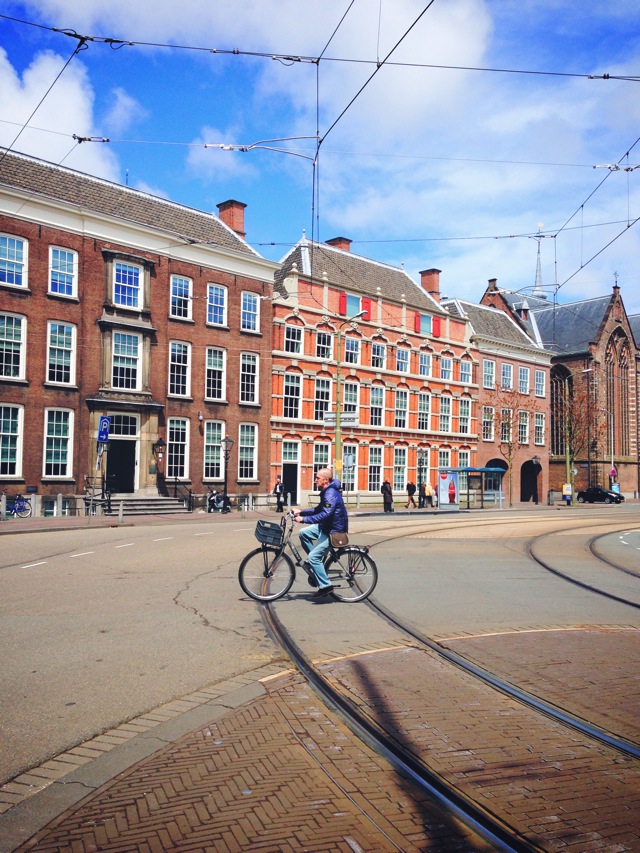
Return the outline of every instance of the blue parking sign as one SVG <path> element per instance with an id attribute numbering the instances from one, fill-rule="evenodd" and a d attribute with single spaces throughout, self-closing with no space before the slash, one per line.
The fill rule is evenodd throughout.
<path id="1" fill-rule="evenodd" d="M 99 443 L 106 443 L 109 439 L 110 417 L 106 416 L 101 416 L 99 422 L 98 439 L 97 439 Z"/>

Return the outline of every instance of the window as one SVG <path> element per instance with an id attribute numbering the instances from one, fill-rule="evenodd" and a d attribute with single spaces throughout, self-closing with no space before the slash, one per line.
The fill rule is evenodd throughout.
<path id="1" fill-rule="evenodd" d="M 187 397 L 190 393 L 190 368 L 191 346 L 189 343 L 174 341 L 170 341 L 170 348 L 169 373 L 169 394 L 171 395 Z"/>
<path id="2" fill-rule="evenodd" d="M 464 471 L 458 472 L 459 489 L 459 493 L 468 492 L 468 472 Z M 459 467 L 470 467 L 470 451 L 466 450 L 460 450 L 458 454 L 458 463 Z"/>
<path id="3" fill-rule="evenodd" d="M 530 394 L 530 372 L 529 368 L 525 367 L 519 367 L 519 382 L 518 389 L 521 394 Z"/>
<path id="4" fill-rule="evenodd" d="M 485 359 L 483 362 L 483 387 L 491 389 L 495 388 L 495 361 Z"/>
<path id="5" fill-rule="evenodd" d="M 509 391 L 513 389 L 513 366 L 508 363 L 503 363 L 501 369 L 501 386 L 503 390 L 509 390 Z"/>
<path id="6" fill-rule="evenodd" d="M 316 357 L 326 361 L 331 360 L 332 356 L 332 346 L 333 340 L 332 335 L 324 332 L 317 332 L 316 337 Z"/>
<path id="7" fill-rule="evenodd" d="M 5 404 L 0 404 L 0 477 L 22 477 L 22 444 L 24 411 L 22 407 Z"/>
<path id="8" fill-rule="evenodd" d="M 241 353 L 240 372 L 240 403 L 258 403 L 257 385 L 258 356 L 250 353 Z"/>
<path id="9" fill-rule="evenodd" d="M 432 331 L 432 319 L 431 315 L 422 314 L 418 314 L 417 319 L 415 331 L 420 334 L 425 335 L 431 335 Z"/>
<path id="10" fill-rule="evenodd" d="M 245 480 L 249 479 L 256 480 L 257 456 L 257 426 L 254 424 L 240 424 L 239 431 L 238 464 L 238 473 L 239 479 Z"/>
<path id="11" fill-rule="evenodd" d="M 25 379 L 26 319 L 17 315 L 7 314 L 0 314 L 0 378 Z"/>
<path id="12" fill-rule="evenodd" d="M 427 353 L 419 353 L 419 375 L 423 377 L 430 377 L 431 375 L 432 358 L 431 354 Z"/>
<path id="13" fill-rule="evenodd" d="M 472 362 L 467 360 L 461 360 L 460 365 L 460 382 L 464 384 L 470 384 L 472 380 Z"/>
<path id="14" fill-rule="evenodd" d="M 482 410 L 482 439 L 485 441 L 493 441 L 494 437 L 494 407 L 484 406 Z"/>
<path id="15" fill-rule="evenodd" d="M 313 456 L 313 472 L 314 490 L 315 488 L 315 477 L 318 471 L 322 468 L 329 467 L 330 461 L 330 443 L 319 443 L 314 445 Z"/>
<path id="16" fill-rule="evenodd" d="M 406 477 L 407 453 L 406 448 L 402 447 L 394 447 L 393 474 L 393 490 L 399 492 L 405 491 L 406 487 Z"/>
<path id="17" fill-rule="evenodd" d="M 384 344 L 377 343 L 373 343 L 371 347 L 371 366 L 375 369 L 384 369 L 386 362 L 386 348 Z"/>
<path id="18" fill-rule="evenodd" d="M 215 284 L 207 284 L 207 325 L 227 326 L 227 288 L 221 285 Z"/>
<path id="19" fill-rule="evenodd" d="M 205 398 L 212 400 L 226 400 L 226 351 L 220 348 L 208 347 L 206 353 Z"/>
<path id="20" fill-rule="evenodd" d="M 459 432 L 463 434 L 470 434 L 470 419 L 471 401 L 468 399 L 460 399 L 459 404 Z"/>
<path id="21" fill-rule="evenodd" d="M 241 297 L 241 329 L 244 331 L 259 332 L 259 298 L 257 294 L 250 292 L 242 292 Z"/>
<path id="22" fill-rule="evenodd" d="M 384 397 L 384 388 L 380 386 L 371 386 L 370 407 L 370 425 L 379 427 L 383 425 Z"/>
<path id="23" fill-rule="evenodd" d="M 141 296 L 141 290 L 142 268 L 139 266 L 119 261 L 115 261 L 113 268 L 114 282 L 113 299 L 115 304 L 125 308 L 138 309 L 142 307 Z"/>
<path id="24" fill-rule="evenodd" d="M 135 334 L 128 334 L 120 332 L 114 332 L 113 339 L 112 384 L 113 388 L 139 390 L 140 370 L 140 336 Z"/>
<path id="25" fill-rule="evenodd" d="M 73 413 L 67 410 L 49 409 L 45 411 L 44 464 L 43 477 L 72 477 L 72 435 Z"/>
<path id="26" fill-rule="evenodd" d="M 47 381 L 51 383 L 68 384 L 75 384 L 75 378 L 76 327 L 54 321 L 48 321 L 48 354 Z"/>
<path id="27" fill-rule="evenodd" d="M 181 418 L 168 418 L 168 427 L 167 464 L 167 473 L 166 475 L 168 479 L 183 479 L 188 477 L 188 469 L 187 465 L 188 457 L 188 420 Z"/>
<path id="28" fill-rule="evenodd" d="M 545 372 L 541 370 L 535 370 L 535 395 L 538 397 L 545 397 L 545 384 L 546 386 L 545 378 L 546 380 Z"/>
<path id="29" fill-rule="evenodd" d="M 410 351 L 405 348 L 398 348 L 396 354 L 396 368 L 398 372 L 405 373 L 409 373 L 410 355 Z"/>
<path id="30" fill-rule="evenodd" d="M 537 445 L 544 445 L 545 437 L 545 417 L 544 413 L 535 413 L 534 418 L 534 443 Z"/>
<path id="31" fill-rule="evenodd" d="M 500 432 L 500 442 L 507 444 L 511 442 L 512 436 L 512 411 L 508 409 L 501 409 Z"/>
<path id="32" fill-rule="evenodd" d="M 360 342 L 358 338 L 348 337 L 345 340 L 344 362 L 348 364 L 359 364 L 360 356 Z"/>
<path id="33" fill-rule="evenodd" d="M 302 327 L 299 326 L 285 325 L 285 336 L 284 347 L 286 353 L 299 354 L 302 352 Z"/>
<path id="34" fill-rule="evenodd" d="M 77 252 L 52 246 L 49 249 L 49 293 L 69 297 L 77 297 L 78 273 L 78 261 Z"/>
<path id="35" fill-rule="evenodd" d="M 28 245 L 27 241 L 20 238 L 0 234 L 0 284 L 10 285 L 18 287 L 27 287 L 27 267 Z"/>
<path id="36" fill-rule="evenodd" d="M 395 415 L 394 426 L 397 428 L 407 428 L 408 397 L 408 391 L 399 388 L 395 393 Z"/>
<path id="37" fill-rule="evenodd" d="M 521 444 L 529 444 L 529 425 L 530 419 L 529 412 L 525 411 L 520 411 L 518 421 L 518 442 Z"/>
<path id="38" fill-rule="evenodd" d="M 358 397 L 359 385 L 355 383 L 345 383 L 343 386 L 343 403 L 342 408 L 343 412 L 349 412 L 354 413 L 358 411 Z"/>
<path id="39" fill-rule="evenodd" d="M 301 383 L 301 376 L 298 374 L 285 374 L 284 383 L 283 418 L 294 418 L 296 419 L 300 417 Z"/>
<path id="40" fill-rule="evenodd" d="M 450 458 L 451 454 L 449 449 L 440 449 L 438 452 L 438 467 L 441 468 L 446 469 L 450 468 L 451 464 Z"/>
<path id="41" fill-rule="evenodd" d="M 382 484 L 382 447 L 376 446 L 370 446 L 369 451 L 368 486 L 368 491 L 379 492 Z"/>
<path id="42" fill-rule="evenodd" d="M 444 432 L 449 432 L 451 428 L 451 397 L 447 396 L 440 396 L 440 403 L 439 426 L 439 431 Z"/>
<path id="43" fill-rule="evenodd" d="M 362 310 L 362 306 L 361 297 L 355 296 L 347 293 L 346 298 L 346 316 L 350 318 L 356 315 Z"/>
<path id="44" fill-rule="evenodd" d="M 223 435 L 223 426 L 222 422 L 216 421 L 205 421 L 204 428 L 204 479 L 221 479 L 223 475 L 221 460 L 222 456 L 221 451 L 221 442 Z"/>
<path id="45" fill-rule="evenodd" d="M 315 378 L 314 408 L 314 420 L 318 421 L 322 421 L 326 412 L 330 409 L 331 384 L 329 379 L 321 378 Z"/>
<path id="46" fill-rule="evenodd" d="M 430 428 L 430 394 L 425 392 L 419 392 L 418 399 L 418 430 L 428 431 Z"/>
<path id="47" fill-rule="evenodd" d="M 357 463 L 357 455 L 358 445 L 344 444 L 343 451 L 342 484 L 346 491 L 353 491 L 355 487 Z"/>
<path id="48" fill-rule="evenodd" d="M 171 296 L 170 307 L 170 316 L 174 318 L 185 319 L 191 319 L 192 315 L 192 279 L 177 275 L 172 275 L 170 281 Z"/>
<path id="49" fill-rule="evenodd" d="M 440 378 L 445 381 L 451 381 L 453 373 L 452 368 L 453 363 L 451 358 L 447 357 L 441 357 L 440 364 Z"/>

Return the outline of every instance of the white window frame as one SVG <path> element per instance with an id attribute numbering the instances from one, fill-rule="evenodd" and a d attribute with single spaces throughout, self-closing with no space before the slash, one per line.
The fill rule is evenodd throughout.
<path id="1" fill-rule="evenodd" d="M 453 358 L 445 356 L 441 356 L 440 361 L 440 379 L 448 382 L 452 381 L 453 375 Z"/>
<path id="2" fill-rule="evenodd" d="M 192 345 L 188 342 L 176 340 L 169 340 L 168 392 L 169 397 L 189 398 L 191 395 L 191 359 Z"/>
<path id="3" fill-rule="evenodd" d="M 316 357 L 324 361 L 331 361 L 333 357 L 333 335 L 330 333 L 322 331 L 316 331 Z"/>
<path id="4" fill-rule="evenodd" d="M 359 411 L 359 396 L 360 386 L 358 383 L 350 382 L 344 382 L 342 385 L 342 399 L 341 403 L 343 412 L 355 413 Z"/>
<path id="5" fill-rule="evenodd" d="M 57 320 L 49 320 L 47 324 L 47 347 L 46 384 L 65 386 L 74 386 L 76 383 L 76 364 L 77 342 L 77 329 L 75 325 Z M 52 360 L 52 355 L 55 350 L 64 353 L 69 352 L 69 380 L 52 379 L 50 375 L 51 369 L 53 365 Z M 60 346 L 58 342 L 54 347 L 52 340 L 53 326 L 69 329 L 71 333 L 69 346 Z"/>
<path id="6" fill-rule="evenodd" d="M 462 397 L 459 401 L 459 432 L 466 435 L 470 433 L 471 405 L 471 400 Z"/>
<path id="7" fill-rule="evenodd" d="M 546 396 L 546 375 L 545 371 L 536 369 L 535 374 L 535 396 L 543 398 Z"/>
<path id="8" fill-rule="evenodd" d="M 460 364 L 460 382 L 467 385 L 472 383 L 472 362 L 466 359 L 461 359 Z"/>
<path id="9" fill-rule="evenodd" d="M 257 354 L 248 352 L 240 352 L 240 371 L 239 394 L 239 403 L 245 405 L 257 405 L 259 402 L 259 357 Z M 249 376 L 253 376 L 253 392 L 251 397 L 245 397 L 246 391 L 243 387 L 243 380 Z M 245 367 L 251 362 L 255 367 L 255 373 L 246 372 Z"/>
<path id="10" fill-rule="evenodd" d="M 394 447 L 393 458 L 393 482 L 392 487 L 394 492 L 405 492 L 407 483 L 407 448 L 402 446 L 400 447 Z"/>
<path id="11" fill-rule="evenodd" d="M 394 412 L 394 427 L 397 429 L 406 429 L 408 426 L 409 392 L 405 389 L 395 389 Z"/>
<path id="12" fill-rule="evenodd" d="M 373 342 L 371 346 L 371 365 L 374 370 L 384 370 L 386 367 L 387 350 L 386 345 L 378 342 Z"/>
<path id="13" fill-rule="evenodd" d="M 284 351 L 293 355 L 301 355 L 304 351 L 304 331 L 301 326 L 290 324 L 285 324 L 284 345 Z"/>
<path id="14" fill-rule="evenodd" d="M 226 401 L 227 397 L 227 352 L 223 347 L 206 347 L 205 356 L 205 387 L 204 392 L 206 400 Z M 219 371 L 220 377 L 220 396 L 212 396 L 209 392 L 213 384 L 210 380 L 216 378 Z M 211 359 L 218 354 L 222 354 L 222 363 L 221 367 L 217 364 L 211 365 Z"/>
<path id="15" fill-rule="evenodd" d="M 368 491 L 379 493 L 382 483 L 383 463 L 383 447 L 379 445 L 369 445 L 368 468 L 367 474 L 368 478 Z"/>
<path id="16" fill-rule="evenodd" d="M 316 489 L 315 484 L 315 477 L 318 471 L 322 468 L 330 467 L 330 462 L 331 444 L 328 442 L 315 442 L 313 449 L 313 474 L 314 490 Z"/>
<path id="17" fill-rule="evenodd" d="M 44 416 L 42 468 L 42 480 L 57 480 L 73 478 L 74 410 L 57 407 L 47 407 L 44 411 Z M 67 434 L 63 435 L 49 432 L 49 417 L 51 415 L 65 415 Z M 48 444 L 51 440 L 55 447 L 55 454 L 64 457 L 64 462 L 48 462 Z M 53 473 L 47 471 L 48 464 L 64 465 L 64 470 Z"/>
<path id="18" fill-rule="evenodd" d="M 345 364 L 356 365 L 360 364 L 360 339 L 350 336 L 346 336 L 344 340 L 344 355 L 343 359 Z"/>
<path id="19" fill-rule="evenodd" d="M 441 395 L 440 398 L 439 427 L 439 432 L 449 433 L 451 429 L 452 399 L 449 395 Z"/>
<path id="20" fill-rule="evenodd" d="M 142 310 L 143 306 L 144 292 L 144 276 L 145 272 L 142 265 L 122 260 L 116 258 L 113 262 L 112 269 L 112 301 L 114 305 L 123 310 L 138 311 Z M 125 269 L 137 272 L 137 280 L 135 284 L 127 282 L 118 282 L 118 272 Z M 123 293 L 119 295 L 118 290 L 119 286 L 123 288 Z"/>
<path id="21" fill-rule="evenodd" d="M 420 391 L 418 395 L 418 430 L 426 432 L 430 430 L 431 420 L 431 394 L 428 392 Z"/>
<path id="22" fill-rule="evenodd" d="M 494 441 L 495 437 L 495 408 L 491 406 L 483 406 L 482 411 L 482 441 Z"/>
<path id="23" fill-rule="evenodd" d="M 228 287 L 210 281 L 207 285 L 207 299 L 206 326 L 224 327 L 228 327 Z M 215 319 L 219 315 L 219 319 Z"/>
<path id="24" fill-rule="evenodd" d="M 190 423 L 188 418 L 178 417 L 169 417 L 167 423 L 167 437 L 168 435 L 166 466 L 167 478 L 173 480 L 185 480 L 189 478 Z M 181 426 L 180 433 L 185 439 L 178 442 L 175 438 L 177 426 Z"/>
<path id="25" fill-rule="evenodd" d="M 430 353 L 421 352 L 419 355 L 419 375 L 423 377 L 431 377 L 432 371 L 432 354 Z"/>
<path id="26" fill-rule="evenodd" d="M 285 373 L 283 385 L 283 407 L 282 416 L 284 419 L 299 420 L 300 418 L 302 399 L 302 376 L 298 373 Z"/>
<path id="27" fill-rule="evenodd" d="M 169 316 L 173 319 L 177 319 L 190 321 L 192 317 L 193 293 L 193 280 L 189 277 L 177 274 L 172 274 L 170 278 L 170 297 Z"/>
<path id="28" fill-rule="evenodd" d="M 509 391 L 513 390 L 513 365 L 509 363 L 503 362 L 501 366 L 501 386 L 502 390 Z"/>
<path id="29" fill-rule="evenodd" d="M 22 479 L 23 459 L 24 413 L 24 406 L 2 401 L 0 405 L 0 426 L 2 430 L 9 425 L 9 417 L 16 428 L 0 432 L 0 476 L 3 480 Z M 13 410 L 11 415 L 5 417 L 5 410 Z M 7 470 L 11 465 L 15 465 L 15 471 Z M 15 457 L 15 461 L 11 460 L 12 452 Z"/>
<path id="30" fill-rule="evenodd" d="M 410 361 L 410 349 L 405 347 L 398 347 L 396 351 L 396 370 L 400 373 L 409 373 Z"/>
<path id="31" fill-rule="evenodd" d="M 65 247 L 54 245 L 50 245 L 49 250 L 48 283 L 48 293 L 58 297 L 67 298 L 78 298 L 78 253 Z M 54 278 L 57 274 L 63 279 L 62 288 L 57 290 L 54 286 Z M 64 253 L 65 258 L 58 257 L 60 253 Z M 60 285 L 59 281 L 56 286 Z"/>
<path id="32" fill-rule="evenodd" d="M 258 448 L 258 425 L 254 423 L 240 423 L 238 429 L 238 481 L 254 481 L 258 479 L 257 474 Z M 243 476 L 242 472 L 248 463 L 251 467 L 251 475 Z M 252 443 L 248 444 L 245 439 L 249 434 L 253 435 Z"/>
<path id="33" fill-rule="evenodd" d="M 520 366 L 519 369 L 519 380 L 518 389 L 521 394 L 528 395 L 530 394 L 530 370 L 528 367 Z"/>
<path id="34" fill-rule="evenodd" d="M 323 421 L 325 413 L 330 409 L 331 403 L 331 380 L 325 377 L 316 377 L 314 381 L 314 421 Z"/>
<path id="35" fill-rule="evenodd" d="M 378 385 L 372 385 L 370 392 L 370 425 L 374 427 L 383 427 L 385 422 L 384 414 L 385 410 L 384 404 L 385 400 L 385 387 Z M 376 417 L 374 421 L 374 411 L 376 415 Z M 380 405 L 377 404 L 380 399 Z M 375 393 L 375 402 L 374 399 L 374 391 Z"/>
<path id="36" fill-rule="evenodd" d="M 252 291 L 241 291 L 241 313 L 240 328 L 243 332 L 258 334 L 260 333 L 260 295 Z"/>
<path id="37" fill-rule="evenodd" d="M 507 408 L 501 408 L 500 425 L 500 443 L 508 444 L 512 438 L 512 423 L 513 413 L 511 409 Z"/>
<path id="38" fill-rule="evenodd" d="M 28 268 L 29 242 L 25 238 L 5 232 L 0 234 L 0 285 L 20 289 L 28 289 Z M 22 257 L 18 260 L 18 244 L 20 244 Z M 15 278 L 21 278 L 17 284 Z M 15 281 L 9 281 L 12 277 Z"/>
<path id="39" fill-rule="evenodd" d="M 225 435 L 225 422 L 216 420 L 205 420 L 204 425 L 203 458 L 203 479 L 206 481 L 222 481 L 224 475 L 222 459 L 223 457 L 221 442 Z"/>
<path id="40" fill-rule="evenodd" d="M 15 346 L 17 342 L 18 362 L 18 368 L 17 375 L 8 375 L 5 373 L 0 373 L 0 381 L 24 381 L 26 377 L 26 359 L 27 337 L 27 318 L 22 315 L 1 311 L 0 315 L 5 321 L 5 331 L 7 327 L 6 321 L 10 319 L 12 321 L 19 321 L 20 329 L 20 337 L 18 341 L 13 337 L 4 337 L 0 343 L 0 347 L 4 346 L 6 341 L 7 347 L 6 352 L 9 354 L 16 352 Z M 10 323 L 11 327 L 15 330 L 15 323 Z M 9 362 L 13 362 L 12 355 Z M 8 362 L 5 361 L 5 369 Z"/>
<path id="41" fill-rule="evenodd" d="M 522 445 L 528 445 L 530 440 L 529 436 L 530 430 L 530 416 L 529 412 L 520 410 L 518 414 L 518 443 Z"/>
<path id="42" fill-rule="evenodd" d="M 451 451 L 448 449 L 438 449 L 438 467 L 441 469 L 449 469 L 451 466 Z"/>
<path id="43" fill-rule="evenodd" d="M 496 364 L 495 360 L 485 359 L 483 361 L 483 387 L 489 389 L 495 389 L 495 370 Z"/>
<path id="44" fill-rule="evenodd" d="M 143 346 L 142 335 L 138 333 L 126 332 L 114 330 L 112 337 L 112 347 L 111 370 L 110 380 L 112 388 L 117 390 L 132 391 L 140 391 L 142 382 L 142 352 Z M 126 360 L 130 359 L 135 365 L 136 378 L 134 385 L 119 384 L 115 384 L 115 369 L 117 356 Z M 118 337 L 127 338 L 137 341 L 137 350 L 135 356 L 116 354 L 116 340 Z M 123 361 L 123 368 L 126 363 Z"/>
<path id="45" fill-rule="evenodd" d="M 537 412 L 534 415 L 534 444 L 538 446 L 543 446 L 545 442 L 545 413 Z"/>

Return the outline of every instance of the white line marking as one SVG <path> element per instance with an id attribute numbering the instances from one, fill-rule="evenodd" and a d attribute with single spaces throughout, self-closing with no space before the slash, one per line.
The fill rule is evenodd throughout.
<path id="1" fill-rule="evenodd" d="M 32 567 L 46 564 L 47 561 L 41 561 L 36 563 L 23 565 L 21 568 L 28 568 Z"/>
<path id="2" fill-rule="evenodd" d="M 151 541 L 154 541 L 155 542 L 172 540 L 175 537 L 164 537 L 162 538 L 158 538 Z"/>
<path id="3" fill-rule="evenodd" d="M 76 554 L 71 555 L 72 559 L 73 557 L 77 557 L 94 554 L 96 552 L 91 551 L 89 552 L 83 552 Z"/>
<path id="4" fill-rule="evenodd" d="M 122 544 L 114 547 L 117 548 L 115 549 L 127 547 L 131 547 L 134 543 L 125 543 L 127 544 Z"/>
<path id="5" fill-rule="evenodd" d="M 212 532 L 202 533 L 197 533 L 193 535 L 197 537 L 202 536 L 213 535 L 217 532 L 215 531 L 210 531 Z"/>

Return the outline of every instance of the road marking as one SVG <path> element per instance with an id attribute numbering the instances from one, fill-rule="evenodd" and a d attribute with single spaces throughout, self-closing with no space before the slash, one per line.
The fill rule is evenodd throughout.
<path id="1" fill-rule="evenodd" d="M 32 567 L 46 564 L 47 561 L 41 561 L 36 563 L 23 565 L 21 568 L 28 568 Z"/>
<path id="2" fill-rule="evenodd" d="M 175 537 L 164 537 L 162 538 L 158 538 L 151 541 L 154 541 L 155 542 L 172 540 Z"/>
<path id="3" fill-rule="evenodd" d="M 213 532 L 202 533 L 198 533 L 194 534 L 195 537 L 211 535 L 213 535 L 218 531 L 211 531 Z"/>
<path id="4" fill-rule="evenodd" d="M 89 552 L 83 552 L 76 554 L 70 555 L 73 559 L 73 557 L 77 557 L 94 554 L 96 552 L 91 551 Z"/>
<path id="5" fill-rule="evenodd" d="M 134 543 L 125 543 L 127 544 L 122 544 L 114 547 L 117 548 L 115 549 L 127 547 L 131 547 Z"/>

